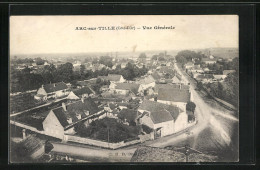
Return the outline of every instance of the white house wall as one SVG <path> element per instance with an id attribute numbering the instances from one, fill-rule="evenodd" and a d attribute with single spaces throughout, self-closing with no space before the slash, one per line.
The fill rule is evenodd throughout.
<path id="1" fill-rule="evenodd" d="M 64 133 L 64 129 L 57 118 L 53 112 L 54 111 L 50 111 L 50 112 L 43 122 L 43 127 L 45 134 L 51 136 L 56 137 L 62 139 L 63 139 Z"/>
<path id="2" fill-rule="evenodd" d="M 188 121 L 188 114 L 187 116 L 186 112 L 182 112 L 182 114 L 181 112 L 175 121 L 175 132 L 173 133 L 176 133 L 180 131 L 185 129 L 186 127 L 187 129 Z"/>

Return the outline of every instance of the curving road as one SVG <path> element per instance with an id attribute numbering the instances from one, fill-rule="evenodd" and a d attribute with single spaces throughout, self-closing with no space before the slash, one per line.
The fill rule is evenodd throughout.
<path id="1" fill-rule="evenodd" d="M 152 141 L 148 141 L 143 144 L 146 145 L 155 147 L 176 146 L 182 146 L 187 144 L 194 148 L 203 152 L 212 153 L 216 154 L 220 157 L 220 161 L 238 161 L 238 119 L 231 114 L 228 110 L 225 111 L 221 110 L 221 111 L 208 105 L 197 92 L 195 89 L 197 85 L 188 80 L 189 78 L 187 74 L 182 72 L 178 67 L 176 63 L 174 66 L 177 71 L 181 74 L 183 78 L 186 83 L 190 82 L 190 88 L 191 94 L 193 101 L 196 105 L 195 115 L 198 122 L 197 124 L 189 129 L 191 135 L 188 135 L 184 132 L 165 137 Z M 52 152 L 55 152 L 87 158 L 90 161 L 94 161 L 125 162 L 129 162 L 133 154 L 138 146 L 137 145 L 124 148 L 116 150 L 100 149 L 92 147 L 74 145 L 70 144 L 53 143 L 54 147 Z"/>

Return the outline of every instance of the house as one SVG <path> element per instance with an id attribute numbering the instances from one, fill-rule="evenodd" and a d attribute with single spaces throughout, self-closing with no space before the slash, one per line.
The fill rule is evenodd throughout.
<path id="1" fill-rule="evenodd" d="M 234 73 L 236 71 L 234 70 L 223 70 L 223 75 L 227 75 L 231 73 Z"/>
<path id="2" fill-rule="evenodd" d="M 139 119 L 139 124 L 144 124 L 149 127 L 153 129 L 155 133 L 155 137 L 161 137 L 169 135 L 177 132 L 186 128 L 188 124 L 188 118 L 187 114 L 183 110 L 176 106 L 170 105 L 148 100 L 144 100 L 141 104 L 138 109 L 138 111 L 142 113 L 142 114 Z"/>
<path id="3" fill-rule="evenodd" d="M 214 59 L 208 58 L 202 58 L 202 62 L 204 62 L 206 64 L 215 64 L 217 61 L 217 59 L 212 58 Z"/>
<path id="4" fill-rule="evenodd" d="M 18 144 L 16 147 L 17 153 L 18 151 L 19 156 L 32 159 L 37 159 L 43 156 L 45 152 L 45 143 L 38 138 L 32 135 L 29 135 L 28 137 L 24 139 L 20 142 Z"/>
<path id="5" fill-rule="evenodd" d="M 87 97 L 92 95 L 96 93 L 89 87 L 83 87 L 83 88 L 72 90 L 74 91 L 71 91 L 67 97 L 67 99 L 69 99 L 74 100 L 79 99 L 83 97 Z"/>
<path id="6" fill-rule="evenodd" d="M 184 89 L 189 90 L 190 87 L 188 85 L 178 84 L 156 84 L 154 88 L 154 93 L 158 95 L 159 89 Z"/>
<path id="7" fill-rule="evenodd" d="M 62 106 L 51 110 L 44 120 L 42 124 L 43 124 L 43 129 L 46 135 L 52 136 L 63 140 L 64 134 L 73 134 L 75 133 L 74 129 L 74 125 L 81 121 L 81 120 L 85 120 L 89 115 L 91 115 L 102 112 L 102 109 L 98 108 L 98 106 L 90 98 L 86 99 L 80 99 L 82 100 L 76 102 L 67 104 L 63 103 L 62 102 Z"/>
<path id="8" fill-rule="evenodd" d="M 110 92 L 111 91 L 114 93 L 125 95 L 130 93 L 130 92 L 136 95 L 142 90 L 140 86 L 140 84 L 132 83 L 111 83 L 109 87 L 110 88 Z"/>
<path id="9" fill-rule="evenodd" d="M 187 102 L 189 102 L 191 98 L 191 94 L 189 90 L 181 88 L 183 86 L 180 86 L 180 89 L 176 88 L 171 88 L 173 89 L 167 88 L 169 89 L 164 89 L 160 88 L 158 92 L 157 102 L 163 103 L 166 104 L 178 106 L 180 108 L 184 110 L 186 110 L 186 106 Z"/>
<path id="10" fill-rule="evenodd" d="M 218 81 L 223 81 L 226 77 L 226 75 L 213 75 L 214 79 Z"/>
<path id="11" fill-rule="evenodd" d="M 193 62 L 189 62 L 187 63 L 186 63 L 184 67 L 186 68 L 184 69 L 190 69 L 194 67 L 194 63 Z"/>
<path id="12" fill-rule="evenodd" d="M 118 113 L 118 117 L 121 121 L 122 119 L 122 122 L 127 124 L 130 125 L 136 126 L 138 122 L 138 115 L 142 114 L 141 113 L 137 111 L 130 109 L 123 109 Z"/>
<path id="13" fill-rule="evenodd" d="M 159 71 L 161 73 L 165 74 L 169 73 L 167 74 L 173 74 L 171 75 L 175 74 L 175 71 L 171 68 L 173 67 L 166 66 L 162 66 Z"/>
<path id="14" fill-rule="evenodd" d="M 183 83 L 181 77 L 176 75 L 172 78 L 172 83 L 175 84 L 179 84 Z"/>
<path id="15" fill-rule="evenodd" d="M 148 76 L 147 76 L 137 82 L 139 84 L 140 84 L 142 89 L 144 90 L 148 88 L 156 86 L 155 85 L 155 81 L 157 81 L 153 78 L 154 77 L 150 75 Z"/>
<path id="16" fill-rule="evenodd" d="M 199 81 L 203 83 L 207 83 L 212 82 L 212 81 L 214 78 L 213 74 L 201 74 L 197 76 L 196 79 L 198 81 Z"/>
<path id="17" fill-rule="evenodd" d="M 108 76 L 100 76 L 98 77 L 104 80 L 109 80 L 111 82 L 118 82 L 122 83 L 126 81 L 125 80 L 123 76 L 122 75 L 114 74 L 108 74 Z"/>
<path id="18" fill-rule="evenodd" d="M 91 96 L 91 95 L 95 94 L 95 91 L 89 87 L 82 87 L 84 88 L 74 90 L 73 93 L 80 98 L 85 97 Z"/>
<path id="19" fill-rule="evenodd" d="M 42 85 L 42 87 L 38 89 L 37 94 L 33 97 L 37 100 L 46 100 L 52 98 L 64 97 L 64 96 L 68 95 L 70 91 L 69 90 L 67 85 L 63 82 L 58 82 L 60 83 L 56 83 L 50 84 Z"/>

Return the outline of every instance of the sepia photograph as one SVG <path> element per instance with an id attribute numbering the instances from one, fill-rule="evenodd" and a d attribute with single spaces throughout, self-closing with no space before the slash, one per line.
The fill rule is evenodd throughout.
<path id="1" fill-rule="evenodd" d="M 119 162 L 137 163 L 144 162 L 167 162 L 171 163 L 186 162 L 198 163 L 227 162 L 239 162 L 239 15 L 233 15 L 73 15 L 46 15 L 25 16 L 10 16 L 9 33 L 9 163 L 86 163 Z"/>

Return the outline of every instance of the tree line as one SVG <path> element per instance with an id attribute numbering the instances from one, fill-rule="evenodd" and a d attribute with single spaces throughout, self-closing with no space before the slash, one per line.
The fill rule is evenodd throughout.
<path id="1" fill-rule="evenodd" d="M 12 93 L 17 92 L 21 92 L 29 90 L 33 90 L 39 88 L 42 84 L 54 83 L 63 81 L 63 82 L 67 83 L 79 80 L 84 80 L 98 77 L 99 76 L 106 76 L 109 74 L 121 74 L 125 79 L 129 80 L 133 80 L 137 77 L 139 77 L 146 74 L 148 71 L 147 67 L 139 68 L 134 64 L 128 63 L 124 69 L 119 65 L 113 70 L 105 68 L 105 67 L 100 70 L 93 71 L 86 68 L 85 65 L 81 65 L 79 71 L 73 71 L 73 64 L 68 62 L 57 67 L 56 68 L 54 64 L 46 65 L 42 68 L 40 68 L 34 72 L 30 72 L 33 70 L 27 67 L 22 70 L 18 70 L 13 66 L 11 67 L 10 78 L 10 84 L 11 88 L 10 89 Z"/>

